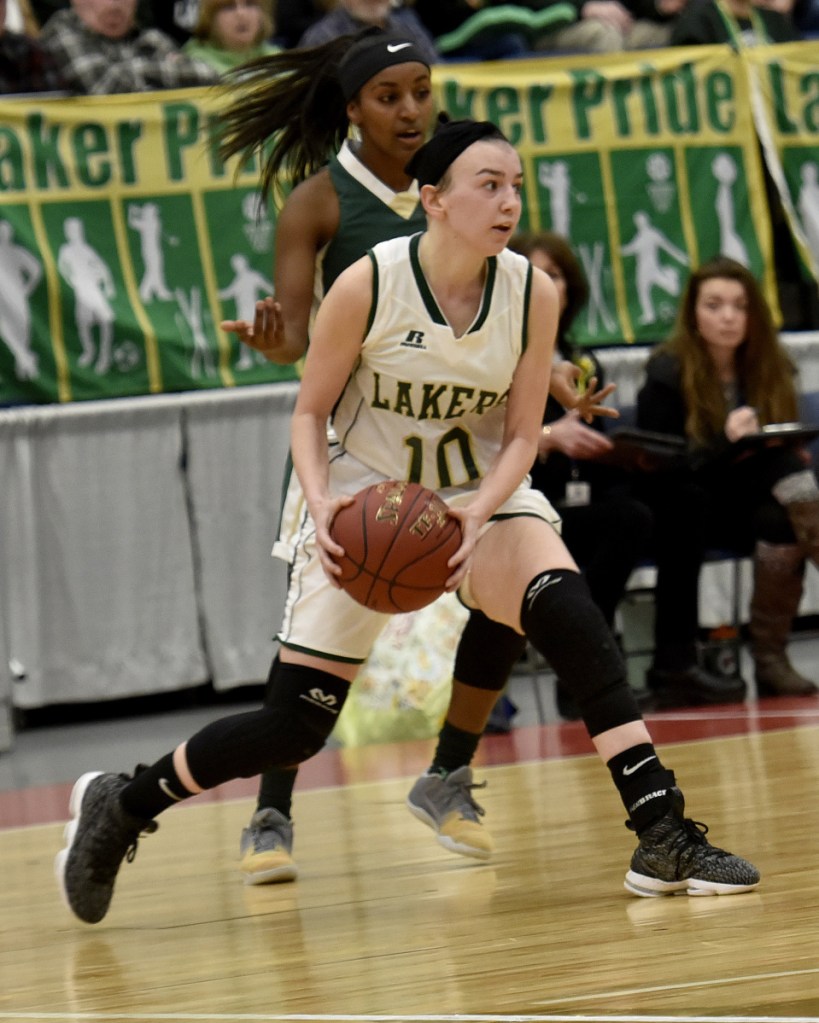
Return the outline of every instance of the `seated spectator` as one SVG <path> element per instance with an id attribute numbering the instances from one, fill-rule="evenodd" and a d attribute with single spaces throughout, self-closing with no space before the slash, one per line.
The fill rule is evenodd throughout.
<path id="1" fill-rule="evenodd" d="M 33 15 L 37 21 L 39 26 L 43 25 L 55 12 L 69 8 L 71 0 L 22 0 L 30 5 Z M 137 24 L 143 27 L 154 27 L 154 21 L 152 6 L 167 8 L 173 6 L 174 0 L 138 0 L 136 16 Z M 176 0 L 177 7 L 180 0 Z M 157 27 L 162 27 L 157 23 Z"/>
<path id="2" fill-rule="evenodd" d="M 537 50 L 543 52 L 607 53 L 667 46 L 671 38 L 673 25 L 688 0 L 600 0 L 573 0 L 577 9 L 577 21 L 546 34 L 537 41 Z"/>
<path id="3" fill-rule="evenodd" d="M 18 94 L 25 94 L 64 90 L 65 86 L 56 64 L 49 54 L 44 51 L 37 41 L 24 34 L 6 30 L 7 0 L 0 0 L 0 93 L 5 95 Z"/>
<path id="4" fill-rule="evenodd" d="M 391 0 L 339 0 L 338 5 L 321 18 L 305 32 L 298 44 L 300 48 L 313 47 L 345 35 L 352 35 L 368 27 L 374 26 L 411 39 L 418 45 L 422 55 L 431 63 L 439 63 L 440 57 L 431 35 L 411 8 L 393 5 Z"/>
<path id="5" fill-rule="evenodd" d="M 564 542 L 585 575 L 592 596 L 611 628 L 630 575 L 639 561 L 648 554 L 652 523 L 650 510 L 633 496 L 629 472 L 600 461 L 610 453 L 613 445 L 603 431 L 599 418 L 588 426 L 575 411 L 567 412 L 549 395 L 544 416 L 544 426 L 538 446 L 538 458 L 531 470 L 532 485 L 542 491 L 560 514 Z M 588 299 L 588 286 L 579 262 L 566 239 L 556 233 L 545 232 L 514 237 L 508 247 L 524 255 L 552 278 L 558 290 L 560 309 L 556 347 L 561 358 L 574 362 L 581 370 L 580 389 L 601 387 L 604 379 L 601 366 L 591 350 L 574 346 L 570 339 L 571 326 Z M 564 684 L 557 679 L 557 707 L 563 718 L 580 717 Z"/>
<path id="6" fill-rule="evenodd" d="M 202 0 L 198 21 L 192 38 L 183 47 L 184 53 L 209 65 L 221 74 L 254 58 L 277 52 L 279 48 L 268 42 L 273 32 L 269 0 Z"/>
<path id="7" fill-rule="evenodd" d="M 698 579 L 706 546 L 754 551 L 754 585 L 749 629 L 759 695 L 805 695 L 817 692 L 815 684 L 798 673 L 787 658 L 786 646 L 802 595 L 805 558 L 819 564 L 819 487 L 806 450 L 779 441 L 757 442 L 752 446 L 742 440 L 767 425 L 795 420 L 798 407 L 793 365 L 778 339 L 771 312 L 753 275 L 736 261 L 719 256 L 694 272 L 685 288 L 672 338 L 653 352 L 648 362 L 646 381 L 638 395 L 638 425 L 648 430 L 687 437 L 690 452 L 686 463 L 654 477 L 654 505 L 658 571 L 656 601 L 658 645 L 648 683 L 666 705 L 709 699 L 698 675 L 695 644 L 698 625 Z"/>
<path id="8" fill-rule="evenodd" d="M 135 21 L 137 0 L 71 0 L 71 8 L 55 12 L 44 25 L 40 38 L 41 44 L 54 58 L 68 90 L 76 94 L 112 94 L 206 85 L 218 81 L 219 76 L 212 68 L 182 53 L 168 36 L 156 29 L 139 30 Z"/>
<path id="9" fill-rule="evenodd" d="M 672 26 L 670 45 L 699 45 L 729 43 L 738 49 L 742 46 L 789 42 L 798 40 L 799 36 L 789 12 L 770 5 L 757 4 L 750 0 L 690 0 L 685 9 Z"/>

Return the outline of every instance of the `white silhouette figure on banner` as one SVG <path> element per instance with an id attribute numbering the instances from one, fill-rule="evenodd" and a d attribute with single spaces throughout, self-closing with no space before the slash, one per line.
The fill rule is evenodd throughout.
<path id="1" fill-rule="evenodd" d="M 671 208 L 676 198 L 677 190 L 673 175 L 673 165 L 667 154 L 663 152 L 654 152 L 646 159 L 646 173 L 649 180 L 646 189 L 656 211 L 666 214 Z"/>
<path id="2" fill-rule="evenodd" d="M 67 240 L 59 249 L 57 262 L 58 270 L 74 292 L 76 325 L 83 351 L 78 360 L 78 365 L 87 366 L 95 359 L 94 326 L 99 330 L 99 343 L 95 371 L 100 374 L 107 373 L 111 365 L 114 313 L 109 302 L 115 295 L 116 291 L 113 276 L 109 267 L 85 239 L 83 222 L 79 218 L 71 217 L 64 221 L 63 230 Z"/>
<path id="3" fill-rule="evenodd" d="M 715 207 L 720 233 L 719 252 L 747 266 L 750 262 L 746 246 L 736 229 L 736 218 L 733 194 L 733 186 L 737 178 L 737 166 L 735 161 L 728 153 L 719 153 L 712 162 L 712 172 L 718 184 L 715 202 Z"/>
<path id="4" fill-rule="evenodd" d="M 177 302 L 191 333 L 193 346 L 190 368 L 192 378 L 199 378 L 203 373 L 208 376 L 215 375 L 215 368 L 209 342 L 203 327 L 202 300 L 201 288 L 194 286 L 190 292 L 190 298 L 180 287 L 175 290 Z"/>
<path id="5" fill-rule="evenodd" d="M 636 286 L 640 307 L 639 324 L 644 325 L 655 322 L 657 318 L 652 297 L 652 288 L 657 287 L 676 297 L 680 292 L 680 274 L 676 267 L 663 266 L 659 256 L 663 252 L 684 265 L 688 264 L 688 256 L 670 241 L 661 231 L 654 226 L 645 212 L 639 210 L 633 217 L 636 231 L 631 241 L 621 247 L 621 252 L 627 256 L 634 256 L 636 261 Z"/>
<path id="6" fill-rule="evenodd" d="M 243 231 L 253 251 L 260 254 L 269 254 L 273 232 L 273 225 L 266 211 L 264 202 L 258 193 L 248 193 L 243 200 L 241 205 L 242 213 L 245 219 Z"/>
<path id="7" fill-rule="evenodd" d="M 589 286 L 589 297 L 586 314 L 588 331 L 592 334 L 597 334 L 598 314 L 604 327 L 608 332 L 613 333 L 617 326 L 616 321 L 609 309 L 605 300 L 602 277 L 603 273 L 604 244 L 598 241 L 590 245 L 582 243 L 577 247 Z"/>
<path id="8" fill-rule="evenodd" d="M 556 160 L 551 163 L 541 162 L 538 168 L 538 180 L 543 187 L 549 190 L 550 196 L 550 210 L 551 230 L 565 237 L 570 237 L 571 205 L 570 201 L 571 183 L 568 164 L 563 160 Z"/>
<path id="9" fill-rule="evenodd" d="M 13 227 L 8 221 L 0 220 L 0 335 L 13 355 L 15 362 L 15 373 L 18 379 L 34 379 L 38 373 L 37 355 L 32 349 L 32 324 L 29 298 L 42 278 L 42 268 L 40 262 L 29 250 L 13 242 Z"/>
<path id="10" fill-rule="evenodd" d="M 129 204 L 127 217 L 129 226 L 140 234 L 141 255 L 143 262 L 143 276 L 139 286 L 139 294 L 144 304 L 157 299 L 162 300 L 171 300 L 173 296 L 165 281 L 164 258 L 162 247 L 162 222 L 159 207 L 156 202 L 146 202 L 141 205 L 134 203 Z"/>
<path id="11" fill-rule="evenodd" d="M 805 237 L 818 270 L 819 268 L 819 167 L 815 162 L 807 161 L 802 164 L 800 171 L 801 185 L 797 200 L 797 210 Z"/>
<path id="12" fill-rule="evenodd" d="M 232 256 L 230 261 L 234 274 L 232 281 L 217 293 L 222 301 L 233 300 L 235 304 L 235 319 L 244 320 L 252 323 L 255 316 L 255 305 L 258 298 L 273 294 L 273 284 L 251 266 L 246 256 L 237 253 Z M 240 344 L 241 352 L 234 368 L 241 370 L 252 368 L 254 364 L 267 362 L 263 355 L 246 345 Z"/>

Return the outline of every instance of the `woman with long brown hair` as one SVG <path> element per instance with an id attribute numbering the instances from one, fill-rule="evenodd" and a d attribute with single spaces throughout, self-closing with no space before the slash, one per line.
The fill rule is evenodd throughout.
<path id="1" fill-rule="evenodd" d="M 704 263 L 688 280 L 672 337 L 654 352 L 648 364 L 646 382 L 638 396 L 638 425 L 645 429 L 686 436 L 690 453 L 685 467 L 660 480 L 654 494 L 658 573 L 656 634 L 664 649 L 685 650 L 693 663 L 697 630 L 698 579 L 706 545 L 753 551 L 754 581 L 750 630 L 758 694 L 802 695 L 817 692 L 817 687 L 793 668 L 786 653 L 787 639 L 801 599 L 805 557 L 819 564 L 819 489 L 807 450 L 797 445 L 760 437 L 762 428 L 798 419 L 798 398 L 794 367 L 778 337 L 772 314 L 757 281 L 745 266 L 725 256 Z M 656 659 L 649 677 L 651 687 L 669 701 L 686 695 L 686 677 Z"/>

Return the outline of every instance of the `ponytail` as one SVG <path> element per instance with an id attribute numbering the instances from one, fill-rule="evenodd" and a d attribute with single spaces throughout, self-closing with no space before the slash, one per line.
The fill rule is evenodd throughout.
<path id="1" fill-rule="evenodd" d="M 322 167 L 341 146 L 349 131 L 347 107 L 337 75 L 338 65 L 355 37 L 341 36 L 317 47 L 288 50 L 258 58 L 228 72 L 223 79 L 234 98 L 218 119 L 219 152 L 223 160 L 239 154 L 245 163 L 258 153 L 262 160 L 260 191 L 265 197 L 286 178 L 297 184 Z"/>

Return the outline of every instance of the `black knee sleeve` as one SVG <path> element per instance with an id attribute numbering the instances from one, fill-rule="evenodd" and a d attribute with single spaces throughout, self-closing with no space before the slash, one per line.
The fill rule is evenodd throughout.
<path id="1" fill-rule="evenodd" d="M 282 664 L 277 661 L 271 671 L 263 708 L 221 719 L 205 727 L 187 742 L 187 759 L 189 768 L 196 782 L 204 788 L 210 788 L 236 777 L 252 777 L 270 768 L 301 763 L 320 750 L 335 725 L 349 689 L 347 682 L 330 673 L 300 665 Z"/>
<path id="2" fill-rule="evenodd" d="M 578 573 L 563 568 L 539 574 L 527 587 L 521 610 L 521 624 L 529 640 L 546 659 L 558 676 L 569 688 L 577 703 L 591 737 L 609 729 L 642 718 L 633 693 L 627 681 L 625 665 L 615 640 L 601 612 L 591 598 L 586 582 Z"/>
<path id="3" fill-rule="evenodd" d="M 515 664 L 523 654 L 526 644 L 526 637 L 506 626 L 492 620 L 478 610 L 472 610 L 460 638 L 454 665 L 454 677 L 457 681 L 473 687 L 493 691 L 502 691 Z"/>
<path id="4" fill-rule="evenodd" d="M 272 701 L 276 692 L 279 673 L 282 668 L 282 663 L 277 652 L 272 662 L 266 682 L 265 689 L 262 702 L 264 706 L 271 706 Z"/>

